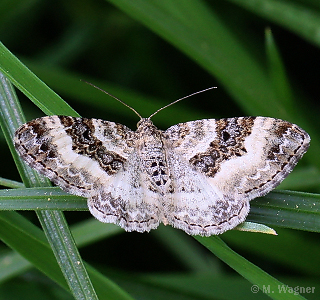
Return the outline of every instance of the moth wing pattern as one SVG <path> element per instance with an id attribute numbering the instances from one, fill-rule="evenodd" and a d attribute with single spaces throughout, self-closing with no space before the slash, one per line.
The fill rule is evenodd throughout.
<path id="1" fill-rule="evenodd" d="M 159 223 L 159 214 L 154 197 L 158 198 L 158 194 L 148 192 L 145 188 L 147 178 L 139 166 L 139 162 L 133 154 L 135 150 L 135 133 L 125 126 L 117 123 L 95 119 L 77 118 L 61 116 L 48 116 L 39 118 L 22 125 L 16 132 L 14 142 L 17 151 L 27 164 L 47 177 L 53 182 L 67 192 L 87 198 L 90 211 L 99 221 L 118 224 L 129 231 L 135 230 L 140 232 L 157 227 Z"/>
<path id="2" fill-rule="evenodd" d="M 162 222 L 183 230 L 189 234 L 208 236 L 221 233 L 233 228 L 244 221 L 250 209 L 249 201 L 257 197 L 264 196 L 279 184 L 292 170 L 309 146 L 310 136 L 298 126 L 282 120 L 264 117 L 242 117 L 216 120 L 206 119 L 177 124 L 163 131 L 155 127 L 149 118 L 140 120 L 137 131 L 133 131 L 121 124 L 95 119 L 78 118 L 63 116 L 49 116 L 34 120 L 23 125 L 15 132 L 15 147 L 26 163 L 50 179 L 67 192 L 87 198 L 90 211 L 99 221 L 118 224 L 126 230 L 142 232 L 154 229 Z"/>
<path id="3" fill-rule="evenodd" d="M 292 170 L 309 146 L 310 138 L 308 134 L 298 126 L 282 120 L 264 117 L 241 117 L 218 120 L 207 119 L 188 122 L 175 125 L 165 131 L 168 153 L 168 163 L 174 175 L 173 184 L 176 192 L 172 195 L 174 205 L 169 223 L 173 226 L 184 230 L 188 233 L 204 235 L 219 234 L 236 226 L 244 221 L 250 209 L 249 201 L 257 197 L 264 196 L 278 185 Z"/>

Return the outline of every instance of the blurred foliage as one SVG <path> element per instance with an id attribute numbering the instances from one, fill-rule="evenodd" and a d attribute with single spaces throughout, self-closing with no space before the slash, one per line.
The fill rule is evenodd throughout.
<path id="1" fill-rule="evenodd" d="M 0 4 L 0 41 L 33 72 L 82 116 L 100 118 L 121 123 L 134 129 L 139 118 L 131 111 L 113 99 L 85 84 L 82 80 L 92 82 L 135 108 L 142 116 L 147 117 L 159 108 L 179 98 L 211 86 L 218 86 L 214 90 L 189 98 L 161 112 L 152 119 L 162 130 L 173 124 L 201 118 L 216 118 L 249 115 L 261 115 L 282 118 L 300 125 L 311 134 L 312 142 L 308 153 L 280 187 L 291 190 L 319 193 L 320 173 L 318 113 L 320 109 L 318 98 L 318 71 L 320 67 L 319 50 L 320 6 L 317 0 L 231 0 L 227 1 L 171 0 L 85 0 L 71 1 L 3 0 Z M 279 280 L 293 287 L 315 287 L 314 293 L 301 293 L 306 299 L 320 299 L 318 250 L 320 246 L 317 225 L 319 217 L 316 209 L 305 230 L 303 225 L 307 217 L 303 215 L 300 230 L 285 229 L 280 225 L 283 214 L 272 224 L 279 236 L 230 231 L 220 236 L 234 250 L 249 261 L 237 260 L 240 270 L 235 268 L 242 277 L 223 263 L 229 257 L 238 258 L 231 250 L 213 237 L 209 246 L 206 239 L 200 240 L 207 248 L 182 232 L 162 226 L 148 234 L 125 233 L 117 227 L 95 222 L 88 212 L 64 212 L 79 245 L 82 258 L 97 270 L 88 269 L 91 277 L 101 285 L 96 290 L 103 290 L 103 273 L 135 299 L 266 299 L 270 296 L 276 299 L 292 299 L 293 293 L 252 293 L 249 275 L 242 272 L 247 266 L 255 277 L 251 262 Z M 71 295 L 54 282 L 31 266 L 29 262 L 3 244 L 0 248 L 0 299 L 72 299 Z M 11 188 L 16 185 L 9 180 L 21 181 L 4 136 L 1 132 L 0 138 L 2 159 L 0 183 Z M 27 120 L 44 115 L 22 92 L 17 93 Z M 282 193 L 276 200 L 289 202 L 291 197 L 298 210 L 301 195 Z M 0 218 L 2 226 L 15 220 L 23 227 L 23 220 L 3 213 Z M 45 237 L 30 225 L 30 236 L 42 235 L 36 240 L 43 249 L 50 249 L 41 244 Z M 38 226 L 37 217 L 33 212 L 27 211 L 21 214 Z M 318 207 L 317 199 L 306 193 L 307 205 Z M 43 94 L 43 102 L 49 107 L 51 99 Z M 24 236 L 22 232 L 11 230 L 12 234 Z M 7 64 L 2 53 L 0 65 Z M 255 207 L 251 218 L 255 219 L 257 215 Z M 258 270 L 256 277 L 264 278 Z M 262 210 L 268 198 L 261 203 Z M 278 216 L 276 207 L 273 217 Z M 34 97 L 41 102 L 41 96 Z"/>

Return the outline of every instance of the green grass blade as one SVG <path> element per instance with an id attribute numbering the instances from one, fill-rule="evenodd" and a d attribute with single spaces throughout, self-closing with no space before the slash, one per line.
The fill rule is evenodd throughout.
<path id="1" fill-rule="evenodd" d="M 97 299 L 95 292 L 86 271 L 73 240 L 61 211 L 51 211 L 42 210 L 37 213 L 40 221 L 46 233 L 46 235 L 56 255 L 56 258 L 64 274 L 68 284 L 72 291 L 73 295 L 79 299 Z M 95 287 L 98 291 L 100 299 L 117 299 L 121 300 L 126 299 L 131 299 L 125 292 L 107 278 L 96 272 L 93 268 L 89 267 L 90 271 L 90 277 L 95 280 Z M 5 111 L 9 113 L 5 116 L 5 120 L 12 120 L 12 111 L 16 112 L 20 112 L 20 107 L 16 108 L 17 104 L 13 96 L 12 98 L 13 102 L 7 105 L 9 103 L 2 101 L 1 103 L 7 108 L 1 111 Z M 18 126 L 14 125 L 12 126 L 8 126 L 5 131 L 9 133 L 8 144 L 12 143 L 13 130 Z M 24 246 L 23 244 L 15 243 L 15 248 L 18 252 L 23 251 Z M 29 176 L 25 176 L 28 182 L 30 179 L 30 173 L 33 174 L 33 170 L 26 168 Z M 17 154 L 13 152 L 13 155 L 16 156 L 16 160 L 19 161 Z M 47 184 L 47 179 L 40 184 L 43 185 Z M 37 173 L 35 172 L 32 178 L 37 178 Z M 15 235 L 10 236 L 17 242 L 20 242 L 15 239 Z M 42 248 L 41 252 L 49 255 L 49 252 L 44 252 Z M 20 115 L 15 120 L 20 120 Z M 63 229 L 63 235 L 59 234 Z M 32 245 L 36 249 L 38 245 Z M 36 264 L 37 267 L 44 267 Z M 21 172 L 24 172 L 23 167 Z M 37 255 L 33 257 L 36 259 Z M 11 124 L 12 122 L 7 123 Z"/>
<path id="2" fill-rule="evenodd" d="M 49 115 L 55 114 L 60 115 L 80 116 L 74 110 L 45 84 L 2 44 L 0 42 L 0 70 L 28 97 L 45 113 Z M 58 90 L 61 90 L 63 93 L 81 101 L 89 102 L 96 106 L 105 106 L 107 99 L 106 95 L 81 81 L 82 77 L 52 68 L 48 71 L 45 67 L 30 63 L 31 66 Z M 127 103 L 133 107 L 142 107 L 139 111 L 143 116 L 147 116 L 165 104 L 159 100 L 149 97 L 147 98 L 132 91 L 126 91 L 122 88 L 108 85 L 101 81 L 91 80 L 100 87 L 121 99 L 124 99 Z M 167 113 L 167 117 L 180 116 L 181 121 L 192 118 L 193 114 L 188 108 L 174 107 Z M 110 110 L 115 113 L 120 113 L 129 116 L 134 116 L 130 110 L 124 108 L 122 104 L 118 104 L 115 100 L 111 101 Z M 199 113 L 199 118 L 204 116 Z M 92 102 L 93 97 L 96 101 Z"/>
<path id="3" fill-rule="evenodd" d="M 316 194 L 288 191 L 275 191 L 262 198 L 256 199 L 251 201 L 251 208 L 248 220 L 249 221 L 266 224 L 270 226 L 276 226 L 309 231 L 320 232 L 320 195 Z"/>
<path id="4" fill-rule="evenodd" d="M 311 163 L 320 166 L 320 161 L 316 149 L 320 148 L 320 134 L 310 123 L 310 119 L 307 112 L 303 110 L 301 102 L 297 102 L 290 98 L 286 98 L 286 101 L 279 101 L 271 79 L 267 71 L 254 56 L 247 48 L 242 46 L 242 42 L 235 38 L 234 34 L 224 23 L 212 7 L 207 7 L 203 1 L 197 1 L 187 0 L 180 2 L 178 7 L 172 5 L 171 1 L 164 1 L 152 0 L 148 1 L 140 0 L 133 1 L 127 0 L 107 0 L 155 32 L 190 57 L 219 80 L 242 108 L 250 115 L 256 115 L 270 116 L 297 123 L 309 133 L 313 141 L 313 146 L 305 156 Z"/>
<path id="5" fill-rule="evenodd" d="M 320 274 L 320 270 L 314 267 L 320 265 L 320 258 L 316 249 L 320 247 L 319 241 L 310 239 L 302 232 L 277 228 L 278 236 L 273 236 L 262 234 L 243 233 L 239 235 L 239 232 L 233 231 L 226 232 L 221 238 L 238 251 L 243 251 L 246 253 L 250 253 L 255 256 L 262 256 L 265 262 L 271 262 L 280 269 L 286 269 L 290 270 L 290 273 L 303 274 L 300 278 L 309 278 L 313 277 L 318 278 Z"/>
<path id="6" fill-rule="evenodd" d="M 111 224 L 104 224 L 92 218 L 72 226 L 71 230 L 78 247 L 83 247 L 92 243 L 115 235 L 124 231 L 118 226 Z M 3 252 L 0 258 L 0 282 L 7 280 L 15 275 L 20 274 L 26 270 L 32 268 L 32 260 L 34 256 L 30 254 L 31 260 L 27 260 L 17 252 L 11 251 L 4 254 Z M 25 229 L 24 235 L 31 235 L 33 238 L 39 234 L 39 242 L 42 242 L 43 233 L 36 229 L 27 221 L 17 214 L 12 214 L 11 218 L 16 222 L 16 217 L 21 223 Z M 38 248 L 39 252 L 34 257 L 50 255 L 54 255 L 53 254 L 44 238 L 43 243 L 47 244 L 48 254 L 45 255 L 41 248 Z M 50 274 L 51 266 L 47 264 L 48 270 L 48 276 L 51 277 Z M 33 243 L 31 245 L 35 250 L 38 246 Z M 108 291 L 108 285 L 105 285 L 104 291 Z M 34 230 L 40 232 L 36 234 L 31 234 Z M 12 238 L 13 242 L 7 241 L 9 243 L 13 243 L 17 240 Z M 105 282 L 104 278 L 100 284 L 100 285 Z M 10 214 L 6 217 L 10 219 Z M 33 265 L 37 266 L 37 262 Z M 17 225 L 15 230 L 18 230 Z M 30 230 L 25 230 L 30 227 Z M 24 254 L 27 258 L 30 259 L 30 258 Z M 30 238 L 26 239 L 30 241 Z"/>
<path id="7" fill-rule="evenodd" d="M 176 257 L 176 259 L 182 262 L 184 266 L 196 273 L 215 273 L 218 267 L 216 263 L 213 258 L 208 257 L 204 257 L 198 250 L 198 245 L 195 245 L 191 239 L 187 236 L 180 230 L 176 230 L 168 226 L 159 226 L 152 234 L 163 244 L 164 244 L 169 251 Z M 183 249 L 183 251 L 180 250 Z"/>
<path id="8" fill-rule="evenodd" d="M 14 148 L 13 143 L 14 132 L 21 124 L 25 122 L 24 116 L 13 87 L 9 82 L 7 78 L 0 72 L 0 125 L 8 145 L 13 157 L 16 164 L 21 177 L 24 182 L 29 182 L 30 187 L 30 180 L 36 181 L 43 186 L 47 186 L 51 183 L 47 179 L 42 176 L 39 176 L 39 174 L 26 165 L 18 156 Z"/>
<path id="9" fill-rule="evenodd" d="M 293 90 L 288 81 L 288 77 L 285 70 L 284 64 L 282 60 L 281 56 L 278 50 L 270 29 L 266 29 L 266 51 L 268 60 L 269 72 L 271 81 L 279 103 L 282 103 L 282 106 L 291 117 L 293 121 L 294 120 L 299 123 L 299 125 L 306 129 L 311 137 L 312 141 L 312 147 L 310 147 L 307 156 L 313 164 L 319 164 L 318 153 L 317 149 L 320 147 L 319 138 L 319 131 L 309 125 L 306 119 L 300 118 L 306 111 L 306 109 L 303 113 L 303 107 L 299 106 L 299 102 L 295 98 L 292 91 Z"/>
<path id="10" fill-rule="evenodd" d="M 255 0 L 227 0 L 245 8 L 253 12 L 290 30 L 305 39 L 318 46 L 320 45 L 320 38 L 318 33 L 320 25 L 320 12 L 302 2 L 298 3 L 295 1 L 263 0 L 265 1 Z"/>
<path id="11" fill-rule="evenodd" d="M 62 274 L 56 259 L 47 241 L 45 236 L 41 230 L 33 224 L 15 212 L 5 212 L 3 210 L 0 214 L 0 237 L 5 243 L 18 252 L 36 267 L 61 286 L 68 290 L 68 286 Z M 100 300 L 106 299 L 125 300 L 133 300 L 128 294 L 107 278 L 98 272 L 93 268 L 86 264 L 86 267 L 93 281 Z M 18 262 L 24 270 L 27 266 L 20 260 Z M 60 255 L 65 255 L 62 247 L 61 249 Z M 85 294 L 82 299 L 86 299 Z M 81 274 L 78 270 L 77 275 Z M 70 251 L 71 255 L 74 252 Z"/>
<path id="12" fill-rule="evenodd" d="M 92 83 L 120 99 L 124 100 L 127 104 L 136 109 L 143 117 L 147 117 L 161 107 L 176 99 L 163 99 L 151 96 L 147 96 L 143 94 L 105 80 L 98 80 L 87 75 L 70 72 L 53 66 L 49 68 L 35 61 L 26 61 L 27 65 L 32 70 L 53 89 L 58 92 L 71 99 L 75 99 L 76 103 L 80 103 L 87 106 L 90 102 L 90 107 L 98 109 L 112 115 L 117 114 L 124 118 L 129 118 L 137 120 L 137 116 L 131 111 L 115 100 L 89 85 L 78 79 L 83 79 Z M 155 116 L 156 123 L 165 126 L 172 125 L 172 120 L 176 119 L 176 122 L 182 122 L 188 120 L 192 120 L 195 116 L 195 111 L 185 106 L 177 106 L 173 105 L 170 109 L 165 111 L 166 118 L 161 117 L 161 114 Z M 197 118 L 204 118 L 208 116 L 199 110 L 197 112 Z"/>
<path id="13" fill-rule="evenodd" d="M 194 237 L 198 241 L 223 261 L 240 274 L 254 285 L 258 292 L 258 290 L 266 292 L 266 288 L 270 291 L 267 295 L 273 299 L 283 300 L 298 299 L 306 299 L 300 295 L 296 295 L 288 293 L 281 293 L 278 287 L 286 285 L 277 280 L 250 262 L 245 259 L 241 256 L 228 247 L 218 236 L 207 237 Z"/>
<path id="14" fill-rule="evenodd" d="M 265 32 L 266 50 L 268 61 L 269 73 L 274 90 L 277 96 L 278 101 L 283 103 L 283 107 L 290 108 L 289 114 L 296 118 L 300 117 L 299 116 L 299 112 L 295 103 L 294 97 L 291 91 L 292 89 L 288 81 L 288 77 L 286 73 L 284 65 L 278 49 L 273 38 L 271 29 L 267 28 Z"/>
<path id="15" fill-rule="evenodd" d="M 234 35 L 215 12 L 212 7 L 207 7 L 203 1 L 196 1 L 188 0 L 179 2 L 179 6 L 172 5 L 171 1 L 159 1 L 155 0 L 149 1 L 138 0 L 134 2 L 127 0 L 108 0 L 113 4 L 155 32 L 192 58 L 222 82 L 226 88 L 246 111 L 252 115 L 270 115 L 291 121 L 296 119 L 287 110 L 288 106 L 297 105 L 293 102 L 289 102 L 285 105 L 279 101 L 270 81 L 269 76 L 264 68 L 245 47 L 242 47 L 241 41 L 237 40 Z"/>
<path id="16" fill-rule="evenodd" d="M 37 187 L 33 188 L 5 189 L 0 190 L 0 210 L 44 210 L 42 209 L 50 210 L 69 210 L 73 211 L 82 210 L 86 210 L 88 209 L 86 201 L 84 198 L 68 194 L 57 187 L 44 187 L 38 188 Z"/>
<path id="17" fill-rule="evenodd" d="M 248 221 L 265 224 L 271 226 L 275 226 L 294 229 L 310 231 L 316 232 L 320 232 L 320 195 L 316 194 L 301 192 L 276 190 L 270 193 L 266 197 L 256 199 L 251 201 L 251 210 L 248 217 Z M 43 209 L 54 210 L 68 210 L 72 211 L 87 210 L 86 202 L 83 198 L 68 194 L 56 187 L 51 188 L 34 188 L 10 190 L 0 190 L 0 210 L 39 210 Z"/>
<path id="18" fill-rule="evenodd" d="M 36 0 L 26 0 L 28 1 L 22 0 L 4 0 L 0 2 L 0 21 L 1 19 L 2 23 L 0 26 L 7 25 L 9 20 L 18 16 L 24 13 L 30 9 L 40 1 Z"/>
<path id="19" fill-rule="evenodd" d="M 12 251 L 11 251 L 7 253 L 2 253 L 1 257 L 0 258 L 0 283 L 2 284 L 3 282 L 15 277 L 21 274 L 32 267 L 32 264 L 26 259 L 22 257 L 19 253 Z"/>
<path id="20" fill-rule="evenodd" d="M 136 285 L 140 287 L 140 293 L 132 289 L 132 293 L 138 298 L 159 299 L 163 300 L 168 299 L 190 299 L 204 300 L 213 299 L 262 300 L 270 299 L 268 295 L 272 292 L 267 285 L 265 290 L 259 291 L 245 279 L 231 275 L 218 275 L 205 273 L 196 275 L 190 274 L 174 274 L 166 275 L 158 274 L 135 277 Z M 300 288 L 304 296 L 308 299 L 319 299 L 319 294 L 320 286 L 316 277 L 311 280 L 306 280 L 285 278 L 284 282 L 288 282 L 289 286 Z M 133 281 L 120 274 L 118 281 L 129 286 Z M 277 289 L 283 290 L 283 293 L 293 293 L 295 290 L 284 290 L 288 287 L 280 285 Z M 152 293 L 158 295 L 158 290 L 160 295 L 163 293 L 162 297 L 156 298 L 152 297 Z M 305 287 L 311 287 L 307 290 L 303 291 Z M 166 295 L 171 292 L 172 294 Z M 176 291 L 176 297 L 174 294 Z"/>
<path id="21" fill-rule="evenodd" d="M 308 166 L 310 167 L 299 168 L 295 169 L 277 188 L 277 189 L 286 190 L 301 190 L 299 191 L 317 189 L 320 185 L 320 171 L 314 166 Z"/>
<path id="22" fill-rule="evenodd" d="M 232 33 L 221 21 L 221 16 L 212 11 L 201 1 L 185 1 L 177 6 L 170 1 L 137 1 L 133 4 L 128 1 L 112 1 L 121 5 L 127 5 L 125 10 L 171 42 L 203 66 L 218 78 L 226 87 L 229 92 L 236 97 L 241 106 L 252 114 L 260 114 L 276 116 L 293 121 L 304 127 L 303 123 L 299 124 L 294 114 L 288 107 L 293 103 L 291 99 L 283 101 L 276 99 L 283 91 L 283 85 L 275 86 L 274 82 L 265 71 L 241 43 L 234 38 Z M 275 212 L 280 209 L 287 213 L 286 217 L 292 222 L 288 226 L 296 226 L 306 230 L 313 230 L 318 227 L 316 222 L 318 217 L 316 212 L 309 210 L 309 206 L 297 209 L 287 204 L 292 197 L 291 193 L 281 196 L 285 204 L 281 206 L 280 202 L 274 206 L 269 205 L 257 207 L 262 209 L 267 208 L 273 210 L 270 217 L 271 222 Z M 312 200 L 312 196 L 301 195 L 295 204 L 304 199 Z M 293 213 L 300 213 L 302 219 L 296 218 Z M 48 112 L 51 108 L 49 102 L 45 107 Z M 273 66 L 274 70 L 280 65 L 276 62 Z M 309 221 L 311 215 L 315 215 L 314 221 Z M 316 140 L 316 135 L 312 134 L 312 140 Z M 45 197 L 38 203 L 44 203 Z M 317 159 L 316 150 L 313 157 Z M 25 198 L 27 202 L 32 199 Z M 275 54 L 274 50 L 270 56 Z M 302 223 L 307 220 L 306 225 Z M 52 113 L 55 113 L 53 107 Z M 266 216 L 268 221 L 268 212 Z"/>
<path id="23" fill-rule="evenodd" d="M 1 211 L 0 214 L 0 236 L 1 240 L 13 249 L 15 249 L 19 254 L 28 259 L 28 261 L 61 286 L 68 290 L 68 286 L 63 276 L 51 249 L 47 242 L 43 232 L 17 213 L 13 212 L 7 212 Z"/>
<path id="24" fill-rule="evenodd" d="M 1 42 L 0 44 L 0 71 L 7 76 L 6 77 L 32 101 L 45 113 L 49 115 L 55 114 L 75 116 L 79 116 L 74 110 L 34 74 L 13 55 Z"/>
<path id="25" fill-rule="evenodd" d="M 233 35 L 216 14 L 205 5 L 203 1 L 197 1 L 187 0 L 179 2 L 179 9 L 173 5 L 171 1 L 160 1 L 154 0 L 150 1 L 138 0 L 133 2 L 129 0 L 109 0 L 109 1 L 152 30 L 193 59 L 200 65 L 220 80 L 228 91 L 249 114 L 258 115 L 264 113 L 267 115 L 271 106 L 273 111 L 286 111 L 279 105 L 271 87 L 268 79 L 261 66 L 254 60 L 249 52 L 235 39 Z M 290 119 L 288 115 L 286 119 Z"/>
<path id="26" fill-rule="evenodd" d="M 38 217 L 56 257 L 57 260 L 66 279 L 71 291 L 76 299 L 98 299 L 85 269 L 66 222 L 61 211 L 56 211 L 52 212 L 43 210 L 37 212 Z M 1 101 L 1 107 L 5 113 L 1 115 L 3 118 L 1 125 L 4 129 L 6 133 L 7 143 L 11 145 L 11 150 L 13 146 L 12 138 L 17 127 L 14 123 L 16 119 L 15 113 L 21 109 L 16 98 L 15 94 L 10 95 L 10 85 L 2 76 L 2 82 L 5 92 L 2 97 L 4 98 L 8 96 L 11 105 L 7 105 L 9 101 Z M 25 173 L 25 182 L 26 186 L 35 186 L 39 184 L 43 185 L 46 182 L 38 181 L 35 177 L 29 178 Z M 59 234 L 63 230 L 63 235 Z M 27 171 L 28 174 L 33 171 Z"/>
<path id="27" fill-rule="evenodd" d="M 76 224 L 71 227 L 72 232 L 78 247 L 83 247 L 106 238 L 109 238 L 120 233 L 124 233 L 124 230 L 120 227 L 114 224 L 108 224 L 100 222 L 93 218 L 84 221 Z"/>
<path id="28" fill-rule="evenodd" d="M 0 177 L 0 185 L 10 188 L 21 188 L 25 187 L 23 183 L 21 182 L 16 182 L 18 181 L 11 180 L 4 178 Z"/>
<path id="29" fill-rule="evenodd" d="M 66 221 L 62 212 L 56 210 L 52 211 L 43 210 L 39 212 L 41 215 L 40 221 L 43 228 L 46 228 L 46 235 L 57 260 L 62 271 L 75 298 L 78 299 L 98 300 L 98 298 L 79 253 Z"/>

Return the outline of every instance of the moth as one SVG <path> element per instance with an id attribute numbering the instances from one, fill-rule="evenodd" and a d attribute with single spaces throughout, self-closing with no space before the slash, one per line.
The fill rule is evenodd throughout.
<path id="1" fill-rule="evenodd" d="M 118 224 L 127 231 L 147 232 L 158 227 L 161 222 L 183 230 L 188 234 L 207 236 L 220 234 L 235 227 L 246 219 L 250 209 L 249 200 L 265 195 L 277 186 L 291 171 L 309 147 L 310 137 L 305 131 L 296 125 L 282 120 L 265 117 L 243 117 L 220 119 L 205 119 L 176 124 L 164 131 L 160 130 L 152 123 L 151 118 L 143 118 L 137 113 L 140 118 L 136 132 L 121 124 L 97 119 L 78 118 L 67 116 L 48 116 L 39 118 L 22 125 L 15 133 L 14 144 L 18 153 L 28 165 L 47 177 L 66 192 L 87 198 L 89 209 L 93 216 L 102 222 Z"/>

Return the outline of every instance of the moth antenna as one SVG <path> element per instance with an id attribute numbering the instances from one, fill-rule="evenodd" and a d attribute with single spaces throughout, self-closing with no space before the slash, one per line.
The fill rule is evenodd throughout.
<path id="1" fill-rule="evenodd" d="M 121 103 L 125 106 L 132 110 L 141 120 L 142 118 L 142 116 L 133 108 L 127 104 L 123 101 L 111 94 L 99 87 L 91 83 L 84 80 L 80 80 L 86 83 L 108 95 Z"/>
<path id="2" fill-rule="evenodd" d="M 157 110 L 157 111 L 150 115 L 148 119 L 150 119 L 159 112 L 164 109 L 182 100 L 195 95 L 201 93 L 205 92 L 212 89 L 216 88 L 218 87 L 209 87 L 209 88 L 193 93 L 181 98 L 174 101 Z"/>

